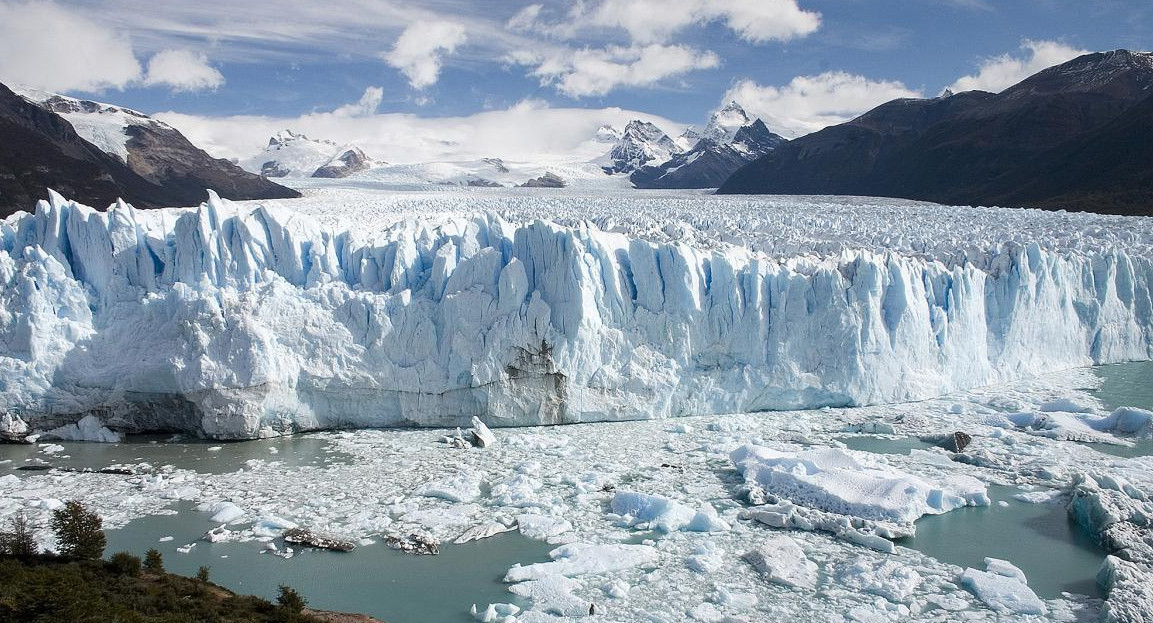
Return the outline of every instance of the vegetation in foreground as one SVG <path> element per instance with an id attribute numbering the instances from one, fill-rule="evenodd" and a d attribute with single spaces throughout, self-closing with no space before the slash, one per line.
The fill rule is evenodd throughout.
<path id="1" fill-rule="evenodd" d="M 277 604 L 252 596 L 241 596 L 208 582 L 209 568 L 202 567 L 196 579 L 165 573 L 161 553 L 150 549 L 143 563 L 139 557 L 123 552 L 115 554 L 107 561 L 101 559 L 105 544 L 100 518 L 78 502 L 70 502 L 54 512 L 52 527 L 59 545 L 60 555 L 39 553 L 33 533 L 24 517 L 15 517 L 9 530 L 0 533 L 0 621 L 16 623 L 99 622 L 136 623 L 251 622 L 308 623 L 324 620 L 304 613 L 305 599 L 290 587 L 282 586 Z"/>

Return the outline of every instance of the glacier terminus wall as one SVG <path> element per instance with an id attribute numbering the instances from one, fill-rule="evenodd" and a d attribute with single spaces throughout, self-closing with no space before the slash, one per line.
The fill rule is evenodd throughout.
<path id="1" fill-rule="evenodd" d="M 0 415 L 45 430 L 95 414 L 108 426 L 126 431 L 182 431 L 222 439 L 250 438 L 323 428 L 464 425 L 475 415 L 496 426 L 536 425 L 907 401 L 1076 366 L 1150 358 L 1153 353 L 1153 257 L 1140 245 L 1086 243 L 1066 250 L 1028 242 L 990 243 L 985 254 L 950 257 L 877 247 L 779 256 L 736 244 L 706 246 L 629 234 L 588 220 L 567 222 L 503 216 L 491 211 L 432 219 L 403 219 L 382 227 L 333 227 L 283 207 L 232 204 L 214 197 L 197 209 L 146 212 L 121 204 L 101 212 L 57 196 L 0 223 Z"/>

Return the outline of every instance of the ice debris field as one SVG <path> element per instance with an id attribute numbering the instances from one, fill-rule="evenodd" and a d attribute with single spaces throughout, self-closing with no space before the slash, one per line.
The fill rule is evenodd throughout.
<path id="1" fill-rule="evenodd" d="M 38 468 L 0 474 L 0 520 L 27 512 L 48 547 L 50 511 L 69 498 L 89 503 L 115 529 L 140 516 L 172 514 L 175 501 L 195 503 L 209 541 L 243 543 L 305 565 L 286 554 L 284 531 L 296 526 L 349 543 L 385 542 L 415 552 L 514 530 L 556 546 L 545 561 L 525 561 L 504 571 L 508 602 L 476 604 L 475 619 L 510 623 L 599 617 L 619 622 L 976 620 L 1141 621 L 1153 610 L 1153 479 L 1149 457 L 1113 457 L 1084 442 L 1125 446 L 1153 436 L 1153 413 L 1134 407 L 1108 408 L 1086 391 L 1098 381 L 1084 366 L 1151 357 L 1153 226 L 1145 219 L 844 199 L 724 198 L 680 193 L 624 195 L 458 191 L 394 194 L 321 187 L 301 201 L 234 204 L 214 198 L 198 208 L 143 212 L 121 204 L 101 213 L 57 196 L 0 224 L 0 433 L 37 442 L 34 458 L 0 460 Z M 1017 487 L 1023 503 L 1049 504 L 1099 543 L 1103 597 L 1036 593 L 1021 566 L 989 552 L 983 565 L 960 568 L 901 545 L 922 521 L 980 506 L 995 512 L 990 485 Z M 268 437 L 301 431 L 393 426 L 407 428 L 309 433 L 341 454 L 340 462 L 291 462 L 275 453 L 221 473 L 132 460 L 98 473 L 39 468 L 69 458 L 83 439 L 111 441 L 126 432 L 164 430 L 222 439 Z M 968 447 L 879 454 L 850 449 L 839 439 L 850 432 L 897 438 L 949 439 L 956 430 L 972 436 Z"/>

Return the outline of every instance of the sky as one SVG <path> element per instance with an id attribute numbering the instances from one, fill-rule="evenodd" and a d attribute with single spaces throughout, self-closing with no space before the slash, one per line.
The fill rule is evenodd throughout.
<path id="1" fill-rule="evenodd" d="M 946 88 L 998 91 L 1039 70 L 1091 50 L 1153 49 L 1153 3 L 1148 0 L 495 0 L 282 0 L 256 3 L 219 0 L 0 0 L 0 81 L 37 87 L 134 108 L 171 122 L 216 156 L 241 157 L 263 147 L 271 128 L 287 127 L 378 149 L 394 159 L 467 157 L 494 150 L 556 151 L 578 145 L 602 123 L 622 124 L 635 117 L 653 120 L 671 133 L 706 121 L 710 113 L 733 98 L 783 136 L 794 137 L 846 120 L 895 97 L 933 97 Z M 406 147 L 406 131 L 420 138 Z"/>

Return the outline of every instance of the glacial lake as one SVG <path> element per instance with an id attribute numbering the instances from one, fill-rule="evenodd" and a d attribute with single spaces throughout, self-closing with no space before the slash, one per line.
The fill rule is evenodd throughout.
<path id="1" fill-rule="evenodd" d="M 1102 386 L 1092 393 L 1110 410 L 1125 406 L 1153 410 L 1153 362 L 1132 362 L 1095 367 L 1093 371 L 1102 381 Z M 1108 444 L 1087 444 L 1100 452 L 1124 458 L 1153 455 L 1153 439 L 1136 440 L 1134 446 L 1120 446 Z"/>
<path id="2" fill-rule="evenodd" d="M 288 559 L 262 552 L 263 543 L 211 543 L 201 538 L 205 531 L 218 525 L 209 521 L 209 514 L 195 511 L 192 502 L 173 505 L 178 514 L 138 518 L 121 529 L 107 531 L 106 556 L 122 550 L 142 556 L 150 547 L 161 551 L 167 571 L 194 577 L 201 566 L 210 566 L 210 581 L 243 594 L 252 594 L 275 600 L 279 584 L 289 585 L 301 593 L 313 608 L 368 614 L 390 623 L 413 623 L 423 621 L 474 621 L 468 612 L 473 603 L 482 609 L 490 603 L 518 603 L 519 598 L 508 591 L 502 577 L 513 564 L 547 561 L 552 545 L 526 538 L 514 531 L 460 545 L 442 544 L 439 555 L 419 556 L 394 551 L 380 542 L 345 553 L 295 547 L 293 557 Z M 190 543 L 196 543 L 187 554 L 176 551 Z M 159 542 L 164 537 L 173 537 L 171 541 Z"/>

